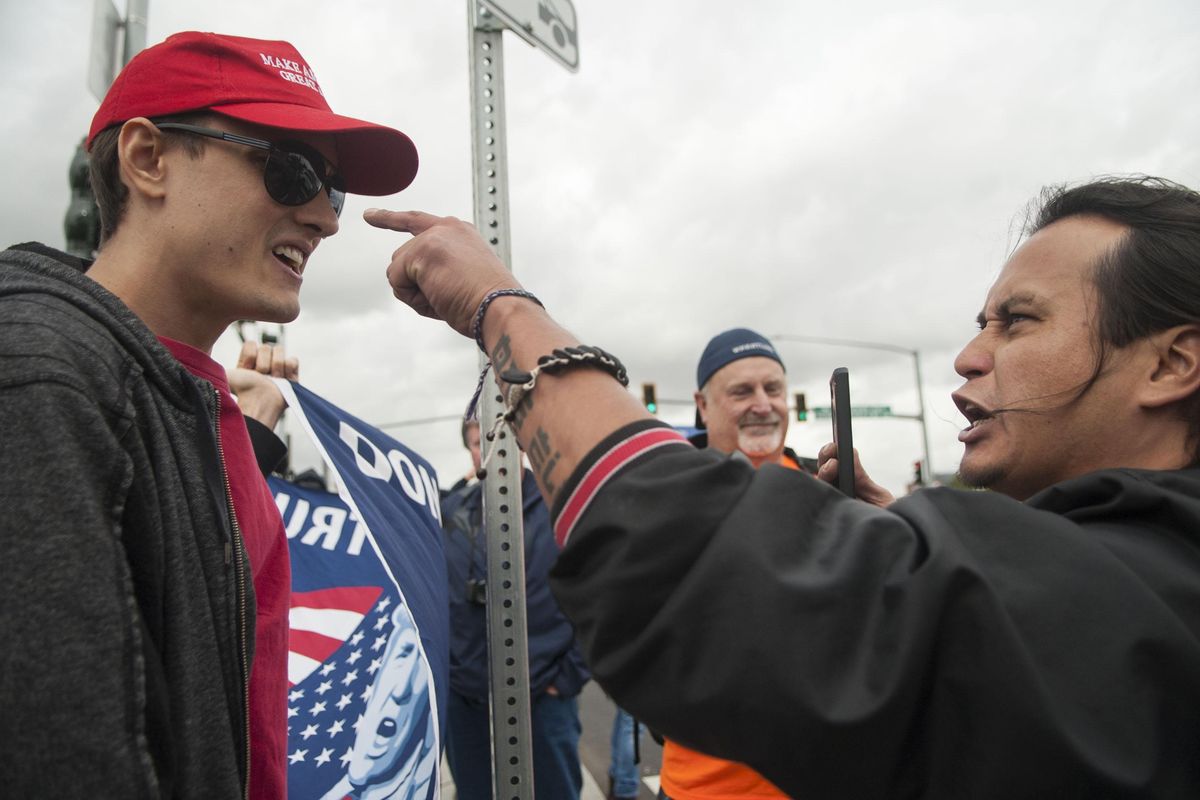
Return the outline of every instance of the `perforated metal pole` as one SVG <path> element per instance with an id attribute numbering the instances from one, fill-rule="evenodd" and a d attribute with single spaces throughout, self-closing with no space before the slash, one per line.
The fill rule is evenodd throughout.
<path id="1" fill-rule="evenodd" d="M 532 760 L 522 512 L 520 452 L 510 430 L 503 426 L 496 434 L 497 442 L 481 441 L 484 453 L 494 444 L 497 448 L 488 467 L 484 487 L 484 518 L 487 534 L 487 611 L 489 650 L 493 797 L 497 800 L 530 800 L 534 797 Z M 468 0 L 469 10 L 475 223 L 500 259 L 511 268 L 505 135 L 502 26 L 473 0 Z M 503 402 L 490 375 L 481 399 L 481 433 L 486 433 L 503 410 Z"/>

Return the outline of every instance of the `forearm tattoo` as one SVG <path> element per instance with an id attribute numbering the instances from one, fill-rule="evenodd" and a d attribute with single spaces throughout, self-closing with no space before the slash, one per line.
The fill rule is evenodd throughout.
<path id="1" fill-rule="evenodd" d="M 543 492 L 547 499 L 552 498 L 559 488 L 556 482 L 556 468 L 561 460 L 561 452 L 554 448 L 549 435 L 544 428 L 539 427 L 525 448 L 534 472 L 543 488 Z M 492 353 L 493 368 L 496 375 L 501 375 L 511 367 L 517 368 L 512 348 L 512 342 L 509 334 L 502 334 Z M 523 424 L 534 405 L 530 394 L 526 394 L 521 400 L 518 408 L 514 410 L 511 425 L 515 433 L 519 436 Z"/>
<path id="2" fill-rule="evenodd" d="M 510 367 L 517 368 L 511 345 L 511 339 L 507 334 L 503 334 L 499 340 L 491 355 L 494 373 L 498 380 Z M 518 408 L 513 410 L 513 414 L 510 424 L 514 432 L 519 434 L 522 425 L 533 405 L 531 398 L 527 395 L 522 398 Z"/>
<path id="3" fill-rule="evenodd" d="M 493 351 L 491 357 L 493 366 L 494 374 L 498 376 L 502 374 L 511 366 L 513 366 L 513 354 L 511 346 L 511 338 L 506 334 L 502 334 Z"/>
<path id="4" fill-rule="evenodd" d="M 532 437 L 526 449 L 532 467 L 539 480 L 548 499 L 556 494 L 558 487 L 554 480 L 554 472 L 556 467 L 561 459 L 561 453 L 553 447 L 549 435 L 544 428 L 539 427 Z"/>

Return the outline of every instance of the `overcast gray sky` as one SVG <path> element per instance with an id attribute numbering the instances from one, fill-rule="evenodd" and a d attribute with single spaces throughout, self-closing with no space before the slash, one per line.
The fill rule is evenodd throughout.
<path id="1" fill-rule="evenodd" d="M 504 36 L 514 271 L 574 333 L 621 356 L 634 382 L 656 381 L 660 399 L 690 399 L 698 355 L 711 334 L 745 325 L 765 333 L 864 340 L 920 351 L 934 469 L 952 471 L 960 454 L 952 357 L 970 336 L 987 287 L 1016 241 L 1023 207 L 1045 184 L 1140 171 L 1200 186 L 1200 10 L 1195 0 L 973 3 L 661 2 L 577 0 L 581 65 L 574 75 L 510 35 Z M 335 110 L 401 128 L 418 144 L 422 169 L 411 188 L 392 198 L 349 198 L 340 234 L 323 244 L 306 271 L 301 318 L 287 328 L 288 347 L 301 357 L 303 383 L 375 424 L 461 412 L 476 376 L 474 345 L 395 303 L 382 276 L 392 250 L 406 238 L 366 227 L 359 216 L 365 207 L 413 208 L 470 218 L 471 195 L 466 3 L 360 0 L 338 3 L 297 0 L 148 0 L 148 42 L 187 28 L 290 41 L 307 58 Z M 36 3 L 5 2 L 0 13 L 0 133 L 5 191 L 0 199 L 0 241 L 35 239 L 61 247 L 69 160 L 97 105 L 85 87 L 92 8 L 87 0 L 42 0 Z M 793 391 L 805 391 L 810 406 L 827 404 L 829 372 L 848 365 L 854 404 L 886 404 L 909 415 L 917 410 L 912 358 L 888 352 L 780 342 Z M 857 419 L 854 434 L 868 470 L 896 492 L 902 489 L 921 450 L 919 426 L 912 421 Z M 432 462 L 447 486 L 467 465 L 455 421 L 390 430 Z M 827 422 L 792 423 L 788 442 L 807 455 L 830 438 Z M 683 424 L 693 416 L 688 406 L 664 405 L 663 418 Z"/>

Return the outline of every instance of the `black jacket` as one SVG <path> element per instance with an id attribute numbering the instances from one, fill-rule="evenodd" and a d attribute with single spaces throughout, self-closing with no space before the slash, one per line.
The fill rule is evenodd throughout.
<path id="1" fill-rule="evenodd" d="M 16 797 L 233 798 L 241 795 L 248 753 L 245 695 L 254 638 L 254 596 L 244 551 L 229 518 L 229 504 L 217 450 L 215 389 L 189 375 L 133 313 L 111 294 L 82 274 L 84 262 L 33 244 L 0 252 L 0 643 L 0 793 Z"/>
<path id="2" fill-rule="evenodd" d="M 1009 798 L 1199 797 L 1200 789 L 1200 471 L 1107 470 L 1054 486 L 1023 504 L 993 493 L 934 489 L 918 492 L 883 510 L 844 497 L 822 482 L 770 464 L 756 471 L 742 461 L 671 442 L 646 443 L 657 429 L 635 424 L 596 449 L 575 475 L 594 467 L 585 487 L 601 487 L 585 497 L 568 485 L 554 513 L 559 537 L 570 536 L 552 577 L 556 593 L 576 626 L 595 676 L 620 705 L 669 737 L 710 753 L 747 763 L 798 798 Z"/>

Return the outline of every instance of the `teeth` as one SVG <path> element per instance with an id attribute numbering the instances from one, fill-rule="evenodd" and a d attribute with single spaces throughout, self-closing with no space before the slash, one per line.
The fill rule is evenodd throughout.
<path id="1" fill-rule="evenodd" d="M 302 251 L 295 247 L 285 245 L 274 248 L 273 253 L 289 263 L 293 269 L 299 270 L 303 262 L 304 257 Z"/>

